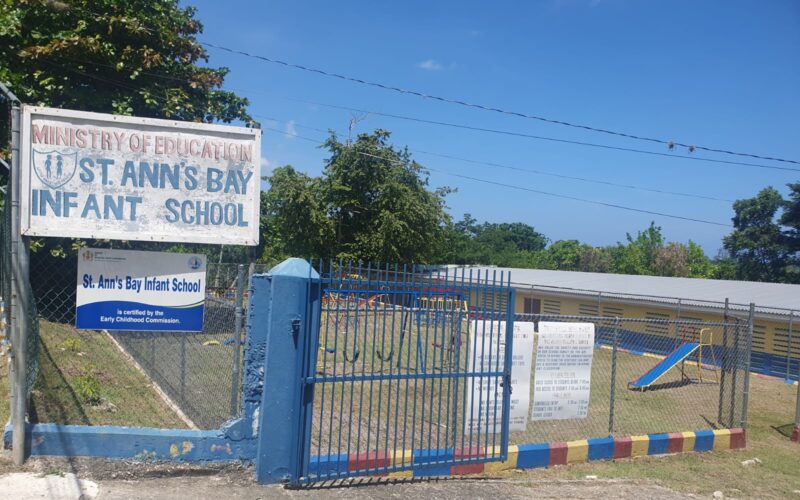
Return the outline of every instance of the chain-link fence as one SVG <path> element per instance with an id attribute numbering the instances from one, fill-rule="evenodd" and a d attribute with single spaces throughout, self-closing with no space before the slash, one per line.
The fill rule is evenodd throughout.
<path id="1" fill-rule="evenodd" d="M 12 339 L 10 330 L 11 324 L 12 268 L 12 220 L 11 207 L 4 196 L 3 203 L 0 207 L 0 302 L 5 302 L 4 315 L 4 322 L 7 327 L 8 340 Z M 37 312 L 33 296 L 28 285 L 21 288 L 28 291 L 28 296 L 24 298 L 30 305 L 28 317 L 23 319 L 24 323 L 23 327 L 29 332 L 25 348 L 28 362 L 26 368 L 27 391 L 30 396 L 34 380 L 35 382 L 39 369 L 38 356 L 39 350 Z M 8 177 L 4 177 L 0 179 L 5 194 L 11 190 L 8 184 Z"/>
<path id="2" fill-rule="evenodd" d="M 524 443 L 581 439 L 611 435 L 623 436 L 745 426 L 747 406 L 750 326 L 748 321 L 733 317 L 727 322 L 708 322 L 688 320 L 666 320 L 602 317 L 533 315 L 517 314 L 515 320 L 539 323 L 544 321 L 592 323 L 595 327 L 595 347 L 592 361 L 590 398 L 587 417 L 578 419 L 529 421 L 525 432 L 511 433 L 511 443 Z M 534 361 L 530 397 L 533 402 L 535 383 L 535 360 L 538 343 L 538 335 L 533 350 Z"/>
<path id="3" fill-rule="evenodd" d="M 239 414 L 244 313 L 241 309 L 248 276 L 246 265 L 209 263 L 207 270 L 207 291 L 202 332 L 101 331 L 79 330 L 75 328 L 75 314 L 77 259 L 52 249 L 40 249 L 30 253 L 30 278 L 35 304 L 38 309 L 38 329 L 29 330 L 29 340 L 41 346 L 39 375 L 32 387 L 30 413 L 32 421 L 75 424 L 215 428 Z M 31 365 L 38 357 L 29 355 Z"/>

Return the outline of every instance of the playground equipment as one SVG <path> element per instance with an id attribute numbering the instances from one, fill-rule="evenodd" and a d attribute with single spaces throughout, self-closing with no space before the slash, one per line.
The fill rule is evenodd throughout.
<path id="1" fill-rule="evenodd" d="M 703 347 L 708 347 L 710 351 L 712 360 L 712 364 L 717 382 L 719 384 L 719 375 L 717 369 L 717 364 L 713 346 L 713 331 L 709 328 L 704 328 L 700 330 L 699 337 L 697 342 L 684 342 L 656 365 L 636 380 L 628 384 L 628 389 L 637 389 L 643 391 L 650 387 L 670 370 L 680 364 L 682 381 L 685 380 L 692 381 L 686 374 L 684 367 L 685 363 L 690 356 L 696 352 L 696 363 L 699 381 L 702 383 L 703 379 L 702 369 Z"/>

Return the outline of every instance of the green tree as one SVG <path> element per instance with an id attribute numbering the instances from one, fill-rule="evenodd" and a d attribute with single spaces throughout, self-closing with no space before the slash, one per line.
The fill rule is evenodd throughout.
<path id="1" fill-rule="evenodd" d="M 779 192 L 771 186 L 760 191 L 755 197 L 734 202 L 733 207 L 735 214 L 733 218 L 734 231 L 723 239 L 724 247 L 736 264 L 736 278 L 744 280 L 779 282 L 792 281 L 792 277 L 787 274 L 787 266 L 790 262 L 791 252 L 789 239 L 783 232 L 778 222 L 778 213 L 786 204 Z M 791 223 L 791 214 L 786 222 Z"/>
<path id="2" fill-rule="evenodd" d="M 638 231 L 635 239 L 629 232 L 626 236 L 627 244 L 619 243 L 611 250 L 613 261 L 613 272 L 627 274 L 639 274 L 646 275 L 653 274 L 658 251 L 664 247 L 664 240 L 660 227 L 651 222 L 650 226 L 644 231 Z"/>
<path id="3" fill-rule="evenodd" d="M 247 100 L 227 91 L 220 90 L 229 69 L 207 67 L 208 53 L 195 37 L 204 30 L 193 7 L 181 7 L 178 0 L 76 0 L 68 2 L 53 0 L 0 0 L 0 81 L 6 82 L 24 103 L 119 114 L 204 122 L 250 120 L 246 110 Z M 7 137 L 7 119 L 0 119 L 0 137 Z"/>
<path id="4" fill-rule="evenodd" d="M 412 159 L 407 151 L 394 148 L 388 141 L 390 134 L 382 129 L 370 134 L 360 134 L 354 142 L 340 142 L 334 134 L 321 146 L 331 151 L 321 176 L 316 179 L 297 172 L 291 167 L 278 168 L 269 178 L 270 188 L 264 195 L 262 210 L 262 230 L 267 236 L 269 254 L 329 257 L 377 262 L 437 263 L 441 261 L 442 249 L 446 231 L 455 231 L 445 210 L 444 199 L 450 188 L 429 189 L 427 171 Z"/>

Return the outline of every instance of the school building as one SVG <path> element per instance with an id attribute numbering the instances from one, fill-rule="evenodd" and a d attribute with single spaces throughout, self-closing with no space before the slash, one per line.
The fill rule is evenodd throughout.
<path id="1" fill-rule="evenodd" d="M 728 300 L 727 317 L 747 318 L 750 303 L 755 303 L 753 333 L 753 351 L 751 368 L 753 372 L 789 379 L 800 379 L 800 285 L 738 281 L 563 271 L 475 266 L 469 269 L 483 273 L 510 276 L 510 283 L 516 290 L 515 311 L 521 321 L 528 314 L 587 316 L 609 316 L 658 320 L 690 320 L 720 322 L 724 320 Z M 644 334 L 660 336 L 679 335 L 654 322 L 644 324 Z"/>

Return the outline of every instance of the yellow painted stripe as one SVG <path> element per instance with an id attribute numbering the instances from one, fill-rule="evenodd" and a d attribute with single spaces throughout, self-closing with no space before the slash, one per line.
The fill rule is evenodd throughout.
<path id="1" fill-rule="evenodd" d="M 390 465 L 407 465 L 412 463 L 413 457 L 413 450 L 395 450 L 392 457 L 392 462 L 391 460 Z"/>
<path id="2" fill-rule="evenodd" d="M 713 451 L 730 450 L 730 429 L 721 429 L 719 430 L 714 430 L 714 444 Z"/>
<path id="3" fill-rule="evenodd" d="M 512 470 L 517 468 L 518 458 L 518 446 L 514 445 L 508 445 L 508 457 L 506 461 L 500 462 L 488 462 L 484 464 L 484 473 L 494 473 L 506 470 Z M 499 446 L 495 453 L 500 453 Z"/>
<path id="4" fill-rule="evenodd" d="M 682 452 L 690 452 L 694 451 L 695 441 L 695 432 L 682 432 L 683 438 L 683 445 Z"/>
<path id="5" fill-rule="evenodd" d="M 631 436 L 631 457 L 644 456 L 648 455 L 649 439 L 649 435 L 641 435 L 639 436 Z"/>
<path id="6" fill-rule="evenodd" d="M 571 441 L 567 442 L 567 463 L 580 463 L 588 461 L 588 440 L 578 440 L 576 441 Z"/>
<path id="7" fill-rule="evenodd" d="M 409 478 L 413 477 L 413 471 L 409 470 L 404 470 L 406 471 L 401 471 L 393 472 L 389 473 L 388 476 L 390 478 Z"/>

